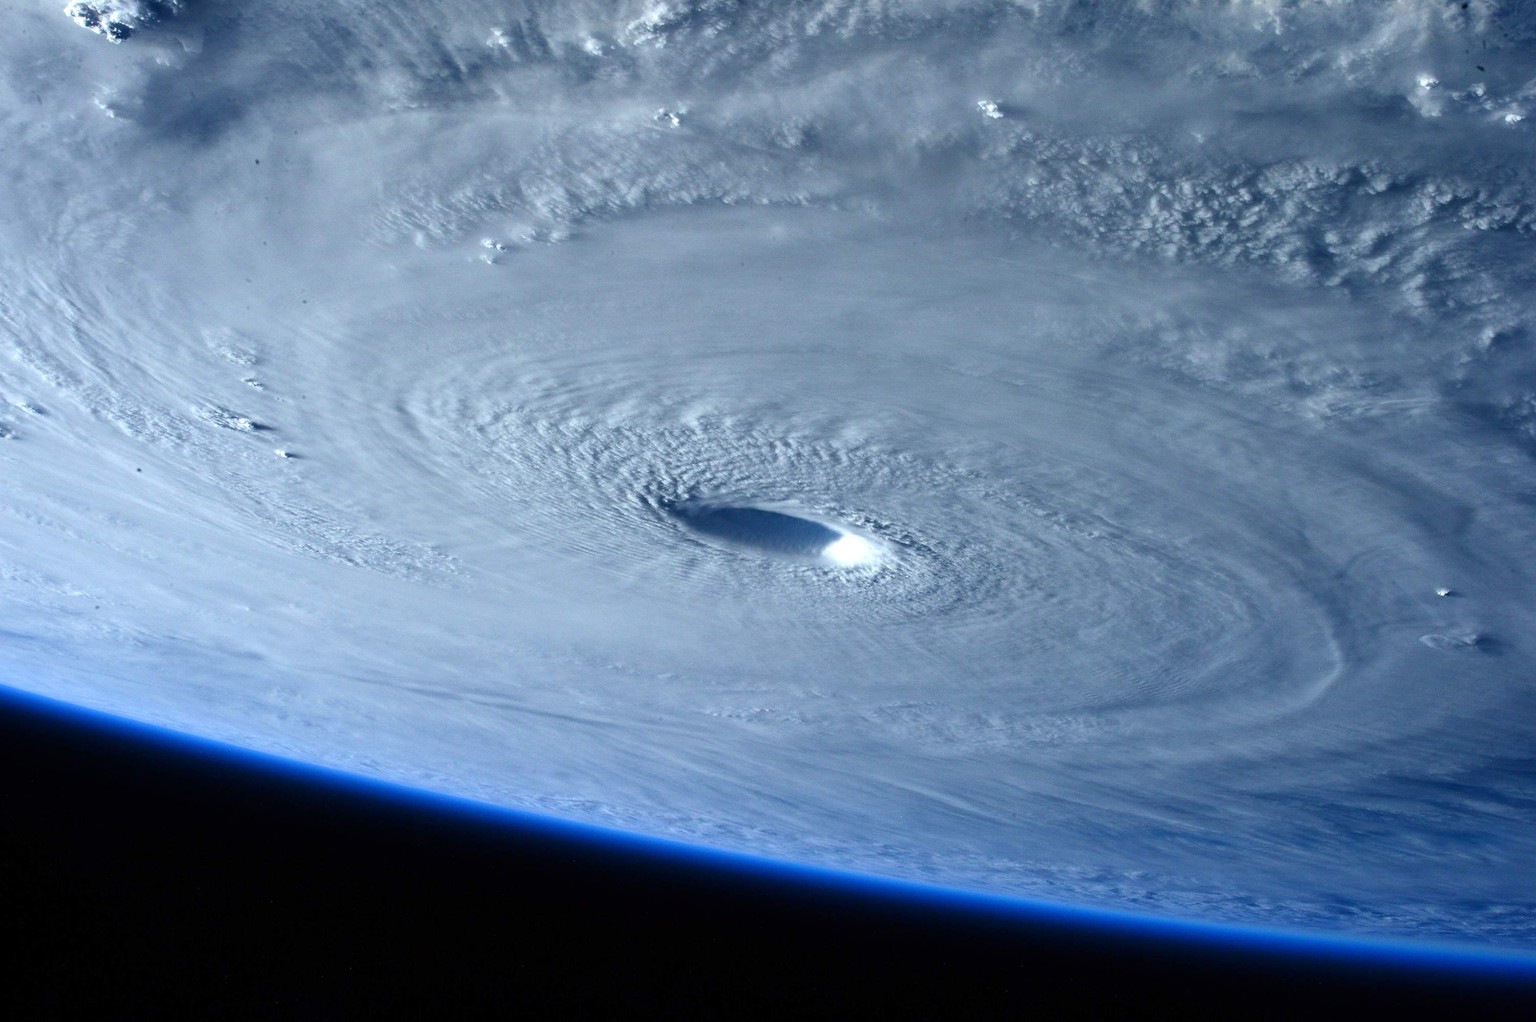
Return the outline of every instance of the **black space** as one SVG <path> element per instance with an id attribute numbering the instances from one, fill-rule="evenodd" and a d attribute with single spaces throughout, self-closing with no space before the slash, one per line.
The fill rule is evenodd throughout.
<path id="1" fill-rule="evenodd" d="M 383 795 L 158 742 L 0 693 L 0 940 L 5 948 L 0 1002 L 15 1019 L 92 1013 L 104 1017 L 407 1017 L 478 1014 L 501 1007 L 533 1010 L 540 1017 L 998 1017 L 1042 1013 L 1049 1017 L 1278 1017 L 1355 1014 L 1369 1008 L 1452 1010 L 1469 1017 L 1536 1018 L 1536 990 L 1472 978 L 1264 956 L 1207 945 L 1178 946 L 827 889 L 770 882 L 754 873 L 707 867 L 467 817 L 441 806 Z"/>

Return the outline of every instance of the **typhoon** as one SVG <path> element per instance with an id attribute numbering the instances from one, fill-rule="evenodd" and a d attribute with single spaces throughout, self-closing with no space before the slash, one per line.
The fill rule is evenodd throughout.
<path id="1" fill-rule="evenodd" d="M 13 4 L 0 74 L 0 673 L 8 685 L 219 741 L 485 802 L 778 859 L 1008 895 L 1214 921 L 1536 950 L 1536 219 L 1536 17 L 1521 3 L 1104 0 L 480 0 L 80 4 Z"/>

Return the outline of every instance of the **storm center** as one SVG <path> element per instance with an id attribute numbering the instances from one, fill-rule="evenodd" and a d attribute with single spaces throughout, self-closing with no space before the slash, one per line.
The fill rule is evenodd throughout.
<path id="1" fill-rule="evenodd" d="M 669 508 L 670 513 L 691 530 L 705 538 L 728 545 L 795 560 L 819 562 L 842 567 L 850 567 L 871 562 L 880 551 L 874 542 L 847 529 L 795 513 L 745 505 L 689 504 Z"/>

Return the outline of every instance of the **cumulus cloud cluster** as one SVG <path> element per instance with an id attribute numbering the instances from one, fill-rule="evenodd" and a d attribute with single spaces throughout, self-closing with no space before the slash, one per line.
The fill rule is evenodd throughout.
<path id="1" fill-rule="evenodd" d="M 179 13 L 184 0 L 78 0 L 64 8 L 65 15 L 82 27 L 104 36 L 114 43 L 120 43 L 144 26 Z"/>

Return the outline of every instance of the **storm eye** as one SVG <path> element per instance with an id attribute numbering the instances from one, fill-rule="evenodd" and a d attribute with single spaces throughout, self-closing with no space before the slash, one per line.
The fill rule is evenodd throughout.
<path id="1" fill-rule="evenodd" d="M 788 512 L 747 505 L 691 503 L 669 507 L 669 513 L 689 529 L 705 538 L 732 546 L 790 559 L 820 562 L 843 567 L 849 567 L 870 562 L 879 554 L 875 543 L 850 531 L 822 521 Z"/>

